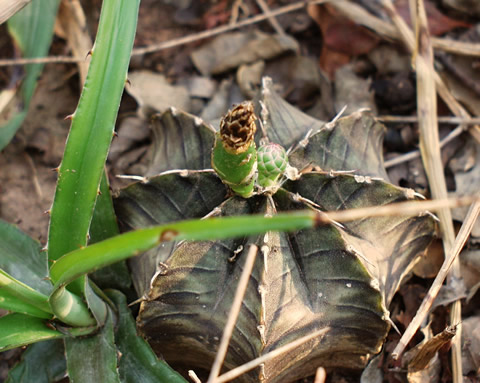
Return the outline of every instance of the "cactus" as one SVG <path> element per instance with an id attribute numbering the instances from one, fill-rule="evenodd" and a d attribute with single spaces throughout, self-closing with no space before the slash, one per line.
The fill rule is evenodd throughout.
<path id="1" fill-rule="evenodd" d="M 256 128 L 255 122 L 256 118 L 253 109 L 253 104 L 250 102 L 245 102 L 233 108 L 222 120 L 220 127 L 220 131 L 216 136 L 214 147 L 212 153 L 212 166 L 225 184 L 231 187 L 234 192 L 243 197 L 247 198 L 254 194 L 253 192 L 257 167 L 257 159 L 256 146 L 254 140 Z"/>
<path id="2" fill-rule="evenodd" d="M 239 382 L 291 382 L 314 373 L 317 366 L 363 368 L 370 356 L 380 351 L 390 326 L 388 306 L 402 279 L 434 236 L 435 224 L 429 214 L 415 217 L 392 217 L 368 218 L 339 225 L 334 222 L 317 228 L 288 233 L 269 232 L 265 235 L 217 241 L 182 242 L 166 244 L 130 261 L 133 280 L 138 293 L 143 299 L 137 321 L 140 332 L 148 339 L 154 350 L 172 364 L 197 371 L 211 368 L 246 256 L 245 251 L 253 242 L 261 249 L 262 256 L 257 257 L 224 363 L 226 369 L 233 368 L 319 329 L 327 329 L 327 334 L 273 359 L 235 380 Z M 176 153 L 175 160 L 158 150 L 165 145 L 154 145 L 151 168 L 162 173 L 122 190 L 114 202 L 117 214 L 124 228 L 133 229 L 189 218 L 257 214 L 272 216 L 280 212 L 302 209 L 337 210 L 386 204 L 416 198 L 413 192 L 390 184 L 384 168 L 381 147 L 384 128 L 367 112 L 363 111 L 327 124 L 307 116 L 285 102 L 275 93 L 271 82 L 265 79 L 261 93 L 254 103 L 255 110 L 262 110 L 265 140 L 273 142 L 257 150 L 258 173 L 257 188 L 252 185 L 254 163 L 236 159 L 252 149 L 250 161 L 254 158 L 253 127 L 245 134 L 244 127 L 254 123 L 253 104 L 244 103 L 236 107 L 223 119 L 219 133 L 213 132 L 209 125 L 185 113 L 169 110 L 157 119 L 153 128 L 158 139 L 168 137 L 178 141 L 181 134 L 192 150 Z M 227 164 L 226 154 L 233 156 L 245 170 Z M 198 167 L 211 155 L 214 171 Z M 226 133 L 231 127 L 246 138 L 237 145 L 237 134 Z M 298 177 L 288 177 L 289 167 L 299 169 Z M 165 168 L 166 162 L 177 167 L 178 171 Z M 289 147 L 288 164 L 284 149 Z"/>
<path id="3" fill-rule="evenodd" d="M 280 145 L 273 143 L 268 143 L 260 147 L 257 152 L 258 160 L 258 177 L 257 181 L 259 185 L 264 188 L 272 187 L 276 185 L 279 178 L 287 170 L 288 160 L 285 149 Z"/>

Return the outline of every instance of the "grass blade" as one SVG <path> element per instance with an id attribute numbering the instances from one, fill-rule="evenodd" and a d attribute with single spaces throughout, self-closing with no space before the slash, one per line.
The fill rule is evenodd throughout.
<path id="1" fill-rule="evenodd" d="M 108 294 L 116 304 L 118 311 L 118 328 L 115 335 L 116 343 L 118 350 L 122 356 L 119 361 L 119 370 L 120 378 L 123 383 L 135 383 L 139 382 L 146 383 L 166 382 L 171 383 L 186 383 L 186 380 L 179 374 L 172 369 L 162 360 L 157 357 L 148 344 L 142 337 L 138 336 L 134 320 L 126 304 L 125 296 L 118 292 L 111 290 Z"/>
<path id="2" fill-rule="evenodd" d="M 41 245 L 15 226 L 4 221 L 0 220 L 0 269 L 7 273 L 12 277 L 40 293 L 48 296 L 51 292 L 53 286 L 48 279 L 47 253 L 41 252 Z"/>
<path id="3" fill-rule="evenodd" d="M 100 185 L 100 193 L 97 198 L 90 228 L 90 238 L 89 245 L 117 235 L 119 234 L 119 230 L 116 216 L 114 210 L 109 186 L 107 177 L 104 171 Z M 130 289 L 132 284 L 129 272 L 125 262 L 119 262 L 99 270 L 90 276 L 100 288 L 114 288 L 126 292 Z"/>
<path id="4" fill-rule="evenodd" d="M 9 314 L 0 318 L 0 351 L 4 351 L 10 349 L 41 341 L 51 339 L 61 338 L 65 336 L 58 331 L 47 326 L 47 322 L 45 320 L 27 315 L 16 313 L 12 314 Z"/>
<path id="5" fill-rule="evenodd" d="M 47 55 L 51 42 L 53 34 L 53 29 L 58 8 L 59 0 L 37 0 L 32 2 L 19 12 L 9 19 L 7 28 L 22 52 L 24 58 L 30 58 L 43 57 Z M 0 151 L 6 146 L 19 128 L 25 117 L 39 76 L 43 68 L 43 64 L 30 64 L 25 67 L 25 77 L 20 87 L 17 100 L 19 113 L 15 115 L 4 125 L 0 127 Z"/>
<path id="6" fill-rule="evenodd" d="M 86 82 L 77 109 L 74 114 L 71 127 L 59 173 L 59 177 L 53 205 L 49 234 L 49 259 L 54 260 L 69 252 L 87 244 L 87 237 L 108 150 L 112 138 L 114 126 L 127 74 L 128 66 L 136 28 L 139 0 L 105 0 L 103 3 L 99 27 Z"/>
<path id="7" fill-rule="evenodd" d="M 117 368 L 117 351 L 114 342 L 114 334 L 112 317 L 111 312 L 107 321 L 97 334 L 92 336 L 81 338 L 65 338 L 65 345 L 67 360 L 67 368 L 69 377 L 72 382 L 81 383 L 99 382 L 112 383 L 120 383 Z"/>
<path id="8" fill-rule="evenodd" d="M 45 295 L 35 290 L 14 278 L 10 275 L 4 271 L 0 269 L 0 293 L 6 292 L 12 296 L 23 302 L 35 307 L 40 310 L 47 314 L 47 317 L 50 317 L 51 312 L 50 307 L 48 303 L 48 296 Z"/>
<path id="9" fill-rule="evenodd" d="M 59 340 L 51 340 L 38 343 L 31 345 L 22 355 L 22 360 L 14 368 L 10 370 L 6 383 L 23 383 L 27 382 L 44 383 L 58 382 L 65 376 L 66 370 L 66 363 L 65 359 L 63 341 Z"/>
<path id="10" fill-rule="evenodd" d="M 48 319 L 52 317 L 52 315 L 28 303 L 18 299 L 18 297 L 4 289 L 0 289 L 0 308 L 7 310 L 11 312 L 20 313 L 33 316 L 39 318 Z"/>
<path id="11" fill-rule="evenodd" d="M 312 211 L 306 211 L 286 214 L 279 214 L 273 217 L 266 217 L 262 215 L 219 218 L 211 218 L 204 220 L 191 220 L 144 229 L 129 232 L 72 252 L 57 260 L 50 270 L 52 279 L 57 287 L 67 284 L 82 275 L 148 250 L 163 241 L 176 240 L 209 240 L 258 234 L 268 231 L 275 231 L 298 230 L 315 226 L 316 220 L 316 214 Z"/>

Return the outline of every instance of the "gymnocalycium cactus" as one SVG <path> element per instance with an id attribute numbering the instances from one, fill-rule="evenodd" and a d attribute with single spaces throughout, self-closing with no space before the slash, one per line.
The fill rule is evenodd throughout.
<path id="1" fill-rule="evenodd" d="M 427 214 L 419 216 L 367 218 L 343 224 L 332 223 L 318 228 L 289 233 L 271 232 L 261 236 L 219 241 L 182 242 L 163 245 L 131 261 L 134 283 L 143 300 L 136 324 L 157 353 L 177 368 L 208 370 L 213 362 L 250 243 L 256 243 L 262 254 L 257 258 L 224 363 L 224 369 L 231 369 L 303 336 L 323 328 L 328 328 L 328 333 L 266 363 L 235 380 L 241 382 L 289 382 L 313 374 L 318 366 L 333 367 L 363 368 L 370 356 L 379 352 L 390 327 L 388 306 L 403 277 L 433 238 L 435 226 L 433 219 Z M 210 126 L 194 116 L 172 109 L 162 114 L 154 125 L 155 136 L 149 173 L 157 175 L 123 189 L 115 201 L 117 214 L 126 229 L 143 227 L 188 218 L 261 213 L 272 216 L 278 212 L 308 208 L 327 211 L 381 205 L 415 198 L 413 191 L 390 185 L 383 165 L 382 148 L 383 128 L 370 113 L 362 111 L 328 124 L 309 117 L 285 102 L 273 91 L 271 81 L 265 78 L 259 99 L 235 107 L 221 125 L 233 125 L 238 132 L 254 121 L 252 109 L 263 118 L 263 129 L 257 129 L 256 140 L 273 142 L 256 150 L 253 142 L 245 144 L 251 152 L 239 160 L 238 165 L 247 167 L 238 178 L 231 178 L 236 169 L 224 162 L 226 155 L 237 155 L 225 149 L 222 130 L 218 133 Z M 175 144 L 181 145 L 168 152 L 161 150 Z M 256 182 L 251 170 L 257 167 Z M 289 149 L 287 165 L 284 148 Z"/>

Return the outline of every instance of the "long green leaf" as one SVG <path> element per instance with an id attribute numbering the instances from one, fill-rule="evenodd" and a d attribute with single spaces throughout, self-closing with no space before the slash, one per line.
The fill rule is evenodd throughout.
<path id="1" fill-rule="evenodd" d="M 0 269 L 0 292 L 6 292 L 20 300 L 33 306 L 45 312 L 46 313 L 51 314 L 50 307 L 48 303 L 48 296 L 45 295 L 35 290 L 14 278 L 4 271 Z"/>
<path id="2" fill-rule="evenodd" d="M 166 364 L 164 360 L 159 360 L 146 341 L 137 334 L 135 323 L 131 313 L 126 304 L 125 296 L 117 291 L 111 290 L 108 293 L 117 306 L 118 312 L 118 324 L 115 336 L 116 344 L 121 356 L 119 360 L 119 372 L 122 383 L 186 383 L 185 379 Z"/>
<path id="3" fill-rule="evenodd" d="M 8 20 L 8 28 L 10 33 L 22 52 L 24 58 L 28 58 L 43 57 L 47 55 L 51 42 L 53 34 L 53 29 L 59 2 L 59 0 L 35 0 Z M 0 127 L 0 151 L 7 145 L 25 118 L 39 76 L 43 68 L 43 64 L 30 64 L 25 66 L 25 77 L 20 87 L 17 99 L 19 110 L 6 124 Z"/>
<path id="4" fill-rule="evenodd" d="M 35 317 L 47 319 L 52 317 L 52 315 L 26 302 L 21 300 L 15 295 L 11 293 L 4 289 L 0 289 L 0 308 L 7 310 L 11 312 L 20 313 L 30 315 Z"/>
<path id="5" fill-rule="evenodd" d="M 48 279 L 48 274 L 47 257 L 45 252 L 41 252 L 41 247 L 39 243 L 21 231 L 15 226 L 0 220 L 0 268 L 13 277 L 39 292 L 45 295 L 49 295 L 52 289 L 52 285 Z"/>
<path id="6" fill-rule="evenodd" d="M 69 253 L 56 261 L 50 270 L 52 281 L 56 284 L 56 288 L 69 283 L 80 276 L 134 255 L 138 255 L 163 241 L 176 240 L 209 240 L 258 234 L 270 231 L 277 231 L 298 230 L 315 226 L 315 221 L 316 214 L 312 211 L 304 211 L 285 214 L 279 214 L 273 217 L 265 217 L 261 215 L 219 218 L 211 218 L 204 220 L 192 220 L 142 229 L 126 233 Z"/>
<path id="7" fill-rule="evenodd" d="M 98 32 L 86 81 L 77 109 L 74 114 L 71 129 L 66 145 L 64 156 L 59 171 L 59 177 L 52 210 L 48 244 L 49 259 L 55 260 L 67 253 L 87 244 L 87 237 L 106 157 L 111 140 L 122 93 L 125 84 L 130 56 L 136 28 L 139 0 L 105 0 L 103 3 Z"/>
<path id="8" fill-rule="evenodd" d="M 93 382 L 112 383 L 120 383 L 117 370 L 117 352 L 114 341 L 114 335 L 112 313 L 109 313 L 107 321 L 98 333 L 92 336 L 81 338 L 66 338 L 65 341 L 68 374 L 72 383 L 89 383 Z"/>
<path id="9" fill-rule="evenodd" d="M 64 352 L 63 340 L 51 340 L 30 345 L 22 355 L 22 359 L 14 368 L 10 370 L 6 383 L 51 383 L 60 381 L 65 376 L 66 370 L 66 362 Z"/>
<path id="10" fill-rule="evenodd" d="M 117 235 L 119 234 L 119 230 L 117 220 L 113 206 L 110 190 L 107 177 L 104 171 L 100 185 L 100 193 L 97 198 L 90 228 L 90 238 L 89 245 Z M 131 288 L 132 284 L 129 272 L 125 262 L 119 262 L 99 270 L 90 276 L 93 281 L 101 288 L 114 288 L 126 293 Z"/>
<path id="11" fill-rule="evenodd" d="M 65 336 L 63 334 L 56 330 L 47 326 L 47 321 L 42 319 L 18 313 L 9 314 L 0 318 L 0 351 L 4 351 L 10 349 L 41 341 L 45 340 L 61 338 Z"/>

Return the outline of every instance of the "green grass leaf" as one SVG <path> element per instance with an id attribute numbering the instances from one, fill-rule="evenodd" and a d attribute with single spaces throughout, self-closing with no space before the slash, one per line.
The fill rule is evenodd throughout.
<path id="1" fill-rule="evenodd" d="M 48 301 L 48 296 L 42 294 L 14 278 L 4 271 L 0 269 L 0 296 L 6 293 L 12 297 L 14 297 L 22 302 L 34 307 L 44 312 L 43 318 L 47 318 L 51 317 L 51 310 Z M 2 307 L 2 300 L 0 300 L 0 307 Z"/>
<path id="2" fill-rule="evenodd" d="M 52 328 L 47 326 L 47 321 L 42 319 L 18 313 L 9 314 L 0 318 L 0 351 L 4 351 L 10 349 L 49 339 L 55 339 L 65 337 L 62 333 Z"/>
<path id="3" fill-rule="evenodd" d="M 100 193 L 97 198 L 90 228 L 90 239 L 89 244 L 95 243 L 119 234 L 119 230 L 116 216 L 114 210 L 109 186 L 107 177 L 104 171 L 100 185 Z M 91 279 L 101 288 L 114 288 L 126 293 L 131 288 L 132 284 L 129 272 L 125 262 L 119 262 L 104 268 L 90 275 Z"/>
<path id="4" fill-rule="evenodd" d="M 103 3 L 98 32 L 86 81 L 77 109 L 74 114 L 71 127 L 59 173 L 59 177 L 53 205 L 49 233 L 49 259 L 55 260 L 67 253 L 87 244 L 87 237 L 107 154 L 111 141 L 116 118 L 126 78 L 136 28 L 139 0 L 105 0 Z"/>
<path id="5" fill-rule="evenodd" d="M 209 240 L 258 234 L 270 231 L 298 230 L 315 226 L 315 214 L 312 210 L 285 214 L 279 214 L 274 217 L 264 217 L 263 215 L 220 218 L 211 218 L 204 220 L 191 220 L 159 226 L 129 232 L 72 252 L 57 260 L 50 270 L 52 279 L 58 288 L 85 274 L 119 261 L 141 253 L 157 245 L 162 241 L 177 240 Z"/>
<path id="6" fill-rule="evenodd" d="M 8 20 L 8 29 L 14 40 L 20 49 L 24 58 L 30 58 L 43 57 L 47 55 L 51 42 L 53 34 L 53 29 L 60 0 L 37 0 L 32 2 Z M 39 76 L 43 68 L 43 64 L 30 64 L 25 66 L 25 76 L 15 98 L 16 108 L 19 111 L 13 116 L 9 120 L 6 124 L 0 127 L 0 151 L 8 144 L 23 121 L 26 115 Z"/>
<path id="7" fill-rule="evenodd" d="M 21 300 L 15 295 L 11 293 L 4 289 L 0 289 L 0 308 L 12 312 L 25 314 L 40 318 L 47 319 L 52 317 L 52 315 L 28 303 Z"/>
<path id="8" fill-rule="evenodd" d="M 59 381 L 65 376 L 66 370 L 66 364 L 63 341 L 59 340 L 51 340 L 30 345 L 22 355 L 22 359 L 14 368 L 10 370 L 6 383 L 28 383 L 32 382 L 39 383 L 50 383 Z"/>
<path id="9" fill-rule="evenodd" d="M 117 368 L 117 351 L 114 342 L 114 331 L 113 327 L 112 312 L 109 316 L 104 326 L 95 335 L 82 338 L 66 338 L 65 341 L 68 374 L 71 381 L 77 383 L 89 383 L 93 382 L 112 383 L 120 383 Z"/>
<path id="10" fill-rule="evenodd" d="M 14 278 L 22 282 L 38 292 L 48 296 L 51 293 L 52 285 L 48 279 L 49 274 L 48 270 L 46 253 L 41 251 L 41 247 L 39 243 L 24 233 L 15 226 L 4 221 L 0 220 L 0 269 L 7 273 Z"/>
<path id="11" fill-rule="evenodd" d="M 152 350 L 146 341 L 141 337 L 137 333 L 135 322 L 130 311 L 127 306 L 125 296 L 117 291 L 111 290 L 107 293 L 115 303 L 118 310 L 118 326 L 115 336 L 116 343 L 118 350 L 122 355 L 119 361 L 119 370 L 120 378 L 123 383 L 187 383 L 183 377 L 168 366 L 165 361 L 159 359 Z"/>

